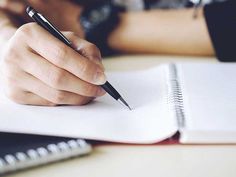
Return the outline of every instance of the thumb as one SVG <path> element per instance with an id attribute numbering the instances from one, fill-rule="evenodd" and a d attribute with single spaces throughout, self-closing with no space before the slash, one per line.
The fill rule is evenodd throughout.
<path id="1" fill-rule="evenodd" d="M 102 63 L 102 59 L 100 51 L 97 46 L 93 44 L 83 39 L 82 39 L 76 35 L 72 32 L 63 32 L 63 33 L 72 43 L 73 48 L 80 54 L 86 58 L 100 66 L 104 71 L 105 69 Z"/>

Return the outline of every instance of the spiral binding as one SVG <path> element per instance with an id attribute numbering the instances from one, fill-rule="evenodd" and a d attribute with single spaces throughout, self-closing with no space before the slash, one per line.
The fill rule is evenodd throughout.
<path id="1" fill-rule="evenodd" d="M 170 106 L 171 110 L 174 110 L 177 121 L 177 122 L 179 129 L 182 129 L 185 125 L 185 114 L 183 102 L 183 97 L 181 88 L 178 75 L 177 69 L 175 64 L 169 64 L 168 70 L 167 74 L 168 72 L 168 105 Z"/>
<path id="2" fill-rule="evenodd" d="M 45 147 L 39 147 L 35 149 L 29 149 L 25 152 L 18 152 L 14 154 L 8 154 L 6 155 L 2 158 L 0 158 L 0 175 L 22 169 L 36 166 L 61 160 L 74 157 L 77 156 L 81 156 L 87 154 L 91 151 L 92 147 L 83 140 L 79 139 L 75 140 L 73 139 L 66 142 L 60 142 L 56 144 L 49 144 Z"/>

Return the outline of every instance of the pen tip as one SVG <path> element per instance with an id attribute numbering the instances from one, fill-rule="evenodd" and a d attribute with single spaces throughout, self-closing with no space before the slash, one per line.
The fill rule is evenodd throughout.
<path id="1" fill-rule="evenodd" d="M 121 104 L 125 106 L 130 110 L 132 110 L 132 109 L 125 100 L 121 97 L 117 100 L 121 103 Z"/>
<path id="2" fill-rule="evenodd" d="M 128 105 L 127 107 L 128 107 L 131 112 L 132 108 Z"/>

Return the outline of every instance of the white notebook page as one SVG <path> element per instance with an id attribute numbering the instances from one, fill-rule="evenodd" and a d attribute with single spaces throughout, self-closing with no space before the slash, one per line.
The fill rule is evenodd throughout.
<path id="1" fill-rule="evenodd" d="M 71 106 L 49 107 L 28 106 L 15 104 L 5 98 L 2 97 L 0 101 L 0 131 L 18 132 L 27 133 L 74 137 L 112 141 L 128 143 L 154 143 L 165 139 L 173 135 L 177 130 L 176 120 L 170 113 L 166 104 L 166 73 L 167 66 L 163 66 L 144 71 L 121 73 L 108 73 L 108 79 L 111 83 L 124 97 L 133 109 L 131 112 L 107 95 L 98 99 L 90 104 L 85 106 Z"/>
<path id="2" fill-rule="evenodd" d="M 236 64 L 231 63 L 227 64 L 218 63 L 214 64 L 198 64 L 182 64 L 178 65 L 178 71 L 183 93 L 185 116 L 185 127 L 182 134 L 181 142 L 198 143 L 229 143 L 236 142 Z"/>

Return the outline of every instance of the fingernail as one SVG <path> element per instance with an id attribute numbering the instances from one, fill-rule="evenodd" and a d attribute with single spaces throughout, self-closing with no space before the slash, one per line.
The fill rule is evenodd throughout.
<path id="1" fill-rule="evenodd" d="M 105 83 L 106 81 L 106 77 L 104 73 L 101 69 L 98 69 L 95 75 L 94 76 L 94 84 L 99 85 L 101 85 Z"/>

